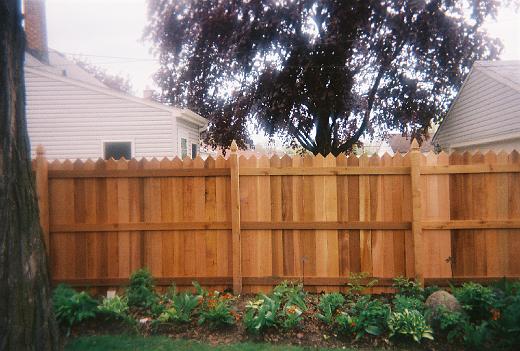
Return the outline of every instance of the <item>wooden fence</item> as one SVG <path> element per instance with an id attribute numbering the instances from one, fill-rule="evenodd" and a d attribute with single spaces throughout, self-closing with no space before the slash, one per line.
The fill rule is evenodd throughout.
<path id="1" fill-rule="evenodd" d="M 149 267 L 159 285 L 189 285 L 193 279 L 216 288 L 233 287 L 235 291 L 254 292 L 265 290 L 284 279 L 302 281 L 309 290 L 336 290 L 346 285 L 350 272 L 366 272 L 379 279 L 379 291 L 383 291 L 395 276 L 415 277 L 429 284 L 444 284 L 449 281 L 486 280 L 520 276 L 520 158 L 518 153 L 454 154 L 421 154 L 415 142 L 412 151 L 404 156 L 320 157 L 238 157 L 234 147 L 229 158 L 159 160 L 47 162 L 41 150 L 34 162 L 39 196 L 41 215 L 54 283 L 65 282 L 74 286 L 115 287 L 126 283 L 131 272 L 141 267 Z"/>

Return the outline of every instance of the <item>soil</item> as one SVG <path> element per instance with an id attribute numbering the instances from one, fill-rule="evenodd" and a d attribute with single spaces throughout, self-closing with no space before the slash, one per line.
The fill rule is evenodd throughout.
<path id="1" fill-rule="evenodd" d="M 271 329 L 260 335 L 248 334 L 240 320 L 235 326 L 217 329 L 212 329 L 205 325 L 199 326 L 195 317 L 191 323 L 185 324 L 168 324 L 152 328 L 149 317 L 138 310 L 132 311 L 133 317 L 140 322 L 135 327 L 122 321 L 107 320 L 102 318 L 86 321 L 74 327 L 71 332 L 71 337 L 111 334 L 163 335 L 176 339 L 183 339 L 196 340 L 214 345 L 221 344 L 232 344 L 240 342 L 264 342 L 283 345 L 287 344 L 307 347 L 326 348 L 338 348 L 349 347 L 364 350 L 371 349 L 375 347 L 391 350 L 413 350 L 452 351 L 461 349 L 448 344 L 445 339 L 438 336 L 438 340 L 433 341 L 425 340 L 420 345 L 415 343 L 391 340 L 371 336 L 361 340 L 356 341 L 352 338 L 337 335 L 332 329 L 316 317 L 319 295 L 309 294 L 306 299 L 308 309 L 304 314 L 303 320 L 298 327 L 292 330 Z M 241 318 L 246 302 L 252 299 L 255 295 L 241 295 L 234 303 Z M 383 294 L 379 298 L 388 299 Z"/>

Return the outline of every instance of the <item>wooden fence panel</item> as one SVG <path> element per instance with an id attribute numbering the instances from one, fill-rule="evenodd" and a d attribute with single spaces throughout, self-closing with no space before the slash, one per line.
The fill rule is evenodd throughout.
<path id="1" fill-rule="evenodd" d="M 295 156 L 225 159 L 124 160 L 70 161 L 46 163 L 41 153 L 35 165 L 39 188 L 39 198 L 48 203 L 50 269 L 54 283 L 67 282 L 74 285 L 108 288 L 125 284 L 130 273 L 141 267 L 148 267 L 160 285 L 189 285 L 195 279 L 212 288 L 222 289 L 233 286 L 238 291 L 251 292 L 266 291 L 283 279 L 300 280 L 312 291 L 344 290 L 351 272 L 365 272 L 381 280 L 373 292 L 386 292 L 395 276 L 414 277 L 424 275 L 426 282 L 444 284 L 447 280 L 494 279 L 501 276 L 520 277 L 520 158 L 517 151 L 509 154 L 489 152 L 485 154 L 417 154 L 350 157 Z M 233 213 L 233 191 L 238 191 L 236 205 L 239 212 Z M 232 188 L 232 162 L 236 162 L 236 181 Z M 412 173 L 415 178 L 416 200 L 412 196 Z M 415 248 L 414 237 L 421 239 L 422 244 Z M 412 235 L 412 223 L 416 223 L 416 235 Z"/>

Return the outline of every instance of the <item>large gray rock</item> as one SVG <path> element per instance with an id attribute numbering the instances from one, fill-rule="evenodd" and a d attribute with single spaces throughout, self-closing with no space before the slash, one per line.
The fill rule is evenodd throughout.
<path id="1" fill-rule="evenodd" d="M 451 294 L 446 291 L 442 290 L 438 290 L 430 295 L 426 300 L 425 305 L 429 313 L 427 313 L 430 324 L 434 322 L 436 318 L 438 309 L 441 306 L 445 307 L 448 311 L 457 312 L 462 310 L 461 306 L 458 300 Z"/>

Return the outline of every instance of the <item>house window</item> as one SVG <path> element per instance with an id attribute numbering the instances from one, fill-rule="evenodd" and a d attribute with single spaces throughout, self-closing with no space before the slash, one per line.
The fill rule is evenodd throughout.
<path id="1" fill-rule="evenodd" d="M 116 160 L 123 158 L 130 160 L 132 157 L 132 142 L 104 142 L 104 159 L 107 160 L 113 158 Z"/>
<path id="2" fill-rule="evenodd" d="M 191 155 L 192 153 L 192 159 L 195 159 L 198 153 L 198 144 L 193 143 L 192 146 Z"/>
<path id="3" fill-rule="evenodd" d="M 181 138 L 181 157 L 183 160 L 186 156 L 187 158 L 187 139 L 185 138 Z"/>

